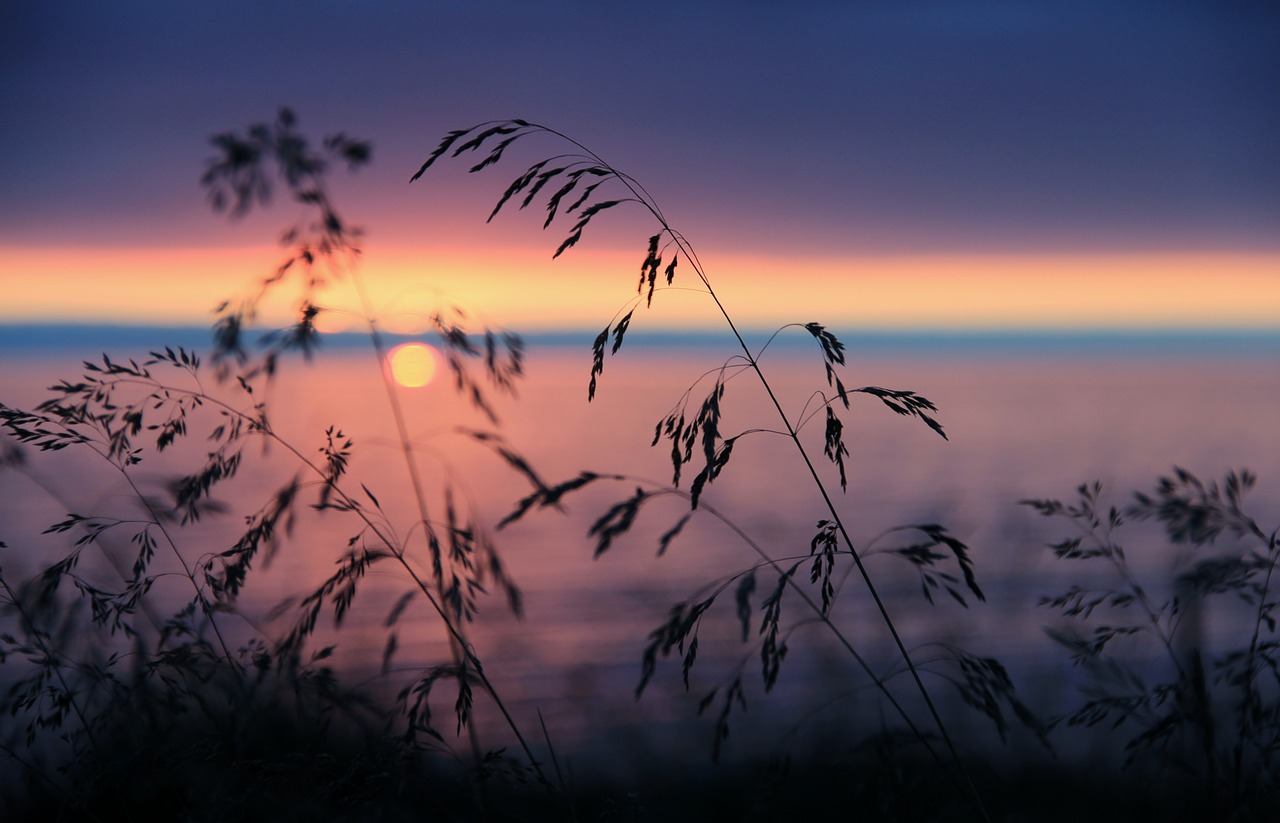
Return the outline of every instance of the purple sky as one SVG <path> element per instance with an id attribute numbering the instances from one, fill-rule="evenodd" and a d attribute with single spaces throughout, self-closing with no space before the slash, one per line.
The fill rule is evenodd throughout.
<path id="1" fill-rule="evenodd" d="M 211 134 L 270 118 L 281 103 L 291 105 L 312 134 L 345 130 L 374 141 L 375 165 L 338 189 L 350 218 L 368 225 L 380 242 L 426 243 L 431 235 L 518 243 L 534 220 L 511 220 L 501 233 L 482 226 L 493 198 L 520 169 L 511 164 L 442 198 L 462 177 L 446 170 L 429 189 L 406 180 L 444 131 L 489 119 L 524 117 L 568 132 L 641 180 L 701 247 L 836 252 L 1280 250 L 1280 4 L 1257 2 L 698 2 L 499 2 L 134 0 L 120 3 L 15 1 L 0 7 L 0 245 L 150 245 L 268 242 L 271 235 L 248 237 L 211 219 L 196 184 Z"/>

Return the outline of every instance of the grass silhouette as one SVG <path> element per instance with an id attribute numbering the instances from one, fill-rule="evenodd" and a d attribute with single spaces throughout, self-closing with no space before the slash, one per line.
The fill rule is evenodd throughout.
<path id="1" fill-rule="evenodd" d="M 375 777 L 383 762 L 416 762 L 432 748 L 448 749 L 430 708 L 447 684 L 452 692 L 456 731 L 469 734 L 472 772 L 511 771 L 500 747 L 487 750 L 469 720 L 477 691 L 501 713 L 522 752 L 521 778 L 547 782 L 541 764 L 487 674 L 467 633 L 481 595 L 495 588 L 518 613 L 521 595 L 488 535 L 445 474 L 434 475 L 443 512 L 428 509 L 428 490 L 389 374 L 383 376 L 414 505 L 414 522 L 406 530 L 369 486 L 348 476 L 354 444 L 336 424 L 324 429 L 319 447 L 296 443 L 275 427 L 268 388 L 287 353 L 312 354 L 316 344 L 314 290 L 328 278 L 350 279 L 358 293 L 379 371 L 387 350 L 357 269 L 359 231 L 341 219 L 326 189 L 326 174 L 335 160 L 357 167 L 370 159 L 369 145 L 337 134 L 313 150 L 287 109 L 273 122 L 213 139 L 219 153 L 203 176 L 213 207 L 238 216 L 264 204 L 278 185 L 304 210 L 304 217 L 281 237 L 289 255 L 247 298 L 219 306 L 211 370 L 195 352 L 163 346 L 144 360 L 85 362 L 83 377 L 51 387 L 52 397 L 29 412 L 0 405 L 0 423 L 15 440 L 47 453 L 73 449 L 111 467 L 134 513 L 71 513 L 45 531 L 70 538 L 71 550 L 33 579 L 4 583 L 4 603 L 18 630 L 4 636 L 3 655 L 17 660 L 3 705 L 15 722 L 24 721 L 25 753 L 5 739 L 6 752 L 75 815 L 134 817 L 138 799 L 116 785 L 131 758 L 159 754 L 178 729 L 156 729 L 142 737 L 120 723 L 139 701 L 164 706 L 156 725 L 178 718 L 200 720 L 184 731 L 205 744 L 184 749 L 178 763 L 220 758 L 234 772 L 256 748 L 297 740 L 309 756 L 332 746 L 356 751 Z M 340 628 L 370 572 L 396 568 L 402 591 L 387 609 L 383 670 L 391 667 L 400 619 L 412 608 L 434 614 L 449 638 L 449 661 L 416 661 L 394 707 L 376 706 L 371 694 L 339 684 L 328 662 L 335 646 L 312 643 L 323 612 Z M 284 630 L 265 631 L 239 607 L 248 578 L 288 544 L 296 521 L 309 510 L 354 524 L 332 573 L 317 587 L 276 608 Z M 496 420 L 486 386 L 510 393 L 521 374 L 522 342 L 512 333 L 468 332 L 456 313 L 433 316 L 434 333 L 458 388 L 487 419 Z M 287 455 L 297 472 L 245 518 L 245 529 L 229 547 L 214 550 L 199 533 L 225 487 L 247 470 L 259 443 Z M 245 335 L 265 294 L 298 284 L 297 324 L 266 336 L 262 351 L 250 351 Z M 152 460 L 192 439 L 205 441 L 195 467 L 158 490 L 146 486 L 144 471 Z M 467 429 L 462 433 L 536 486 L 538 475 L 495 430 Z M 80 561 L 120 533 L 135 551 L 130 564 L 104 549 L 109 569 Z M 171 615 L 163 610 L 175 577 L 185 579 L 190 597 Z M 43 765 L 45 756 L 75 764 L 75 780 L 56 777 L 65 767 Z M 476 804 L 485 809 L 484 781 L 476 781 Z M 66 751 L 49 744 L 47 731 L 60 735 Z M 352 750 L 353 733 L 369 745 Z"/>
<path id="2" fill-rule="evenodd" d="M 511 201 L 526 209 L 544 195 L 545 229 L 560 215 L 574 221 L 552 256 L 558 257 L 578 243 L 589 225 L 607 210 L 635 204 L 657 224 L 641 266 L 636 295 L 594 340 L 587 399 L 594 399 L 607 354 L 617 355 L 641 303 L 649 309 L 662 286 L 672 287 L 678 270 L 690 270 L 741 349 L 710 377 L 711 387 L 700 404 L 691 403 L 697 382 L 654 428 L 653 446 L 664 440 L 671 444 L 672 488 L 678 488 L 685 465 L 702 465 L 688 486 L 689 505 L 696 512 L 704 490 L 722 474 L 741 439 L 776 434 L 788 438 L 829 516 L 818 522 L 806 560 L 775 559 L 756 543 L 748 541 L 777 582 L 761 604 L 760 655 L 766 692 L 774 687 L 788 649 L 781 617 L 784 595 L 791 591 L 836 638 L 872 681 L 918 741 L 943 768 L 953 770 L 983 818 L 988 814 L 928 688 L 857 548 L 826 480 L 816 467 L 800 430 L 818 415 L 824 420 L 823 454 L 837 468 L 841 489 L 847 488 L 843 421 L 837 407 L 848 411 L 857 394 L 872 396 L 899 415 L 915 417 L 945 439 L 933 402 L 913 392 L 872 386 L 847 389 L 840 371 L 845 364 L 844 344 L 819 322 L 789 323 L 778 332 L 793 328 L 809 334 L 817 344 L 826 384 L 814 390 L 817 408 L 789 415 L 759 360 L 772 339 L 757 352 L 746 342 L 689 240 L 667 220 L 654 197 L 635 179 L 560 132 L 523 120 L 509 120 L 449 132 L 411 178 L 418 181 L 440 158 L 476 153 L 482 157 L 468 169 L 474 174 L 500 163 L 510 147 L 529 138 L 550 137 L 566 149 L 536 161 L 506 187 L 489 216 L 490 221 Z M 927 710 L 932 728 L 926 733 L 831 618 L 837 560 L 852 562 Z M 700 619 L 732 581 L 737 583 L 733 600 L 747 638 L 758 566 L 718 584 L 708 596 L 676 604 L 668 621 L 650 635 L 637 696 L 654 672 L 656 657 L 678 651 L 683 657 L 684 683 L 697 656 Z M 936 523 L 902 527 L 921 539 L 891 552 L 921 570 L 924 595 L 932 602 L 932 589 L 943 590 L 964 605 L 963 590 L 980 600 L 986 599 L 976 580 L 967 547 Z M 1012 683 L 1000 663 L 948 647 L 963 675 L 964 700 L 988 715 L 1002 730 L 1005 722 L 1002 704 L 1011 707 L 1016 717 L 1034 727 L 1032 715 L 1014 694 Z M 755 428 L 729 434 L 719 430 L 727 381 L 743 373 L 750 374 L 764 390 L 781 429 Z M 667 492 L 641 490 L 608 510 L 592 528 L 597 556 L 633 524 L 640 507 L 651 497 Z M 740 677 L 732 680 L 719 696 L 716 689 L 702 699 L 702 709 L 721 697 L 713 755 L 718 753 L 735 706 L 745 708 Z M 513 518 L 535 505 L 544 505 L 603 477 L 584 474 L 564 485 L 535 492 L 521 503 Z M 811 562 L 809 582 L 820 590 L 815 598 L 795 576 L 804 563 Z M 688 520 L 687 514 L 662 535 L 660 553 Z M 941 757 L 931 742 L 936 732 L 949 756 Z M 959 577 L 937 566 L 953 560 Z"/>
<path id="3" fill-rule="evenodd" d="M 40 568 L 25 576 L 0 563 L 0 807 L 8 819 L 126 820 L 675 819 L 803 820 L 855 814 L 868 820 L 1265 819 L 1275 804 L 1280 701 L 1273 575 L 1280 545 L 1244 508 L 1252 474 L 1232 473 L 1219 486 L 1180 469 L 1123 509 L 1104 505 L 1099 485 L 1081 486 L 1078 501 L 1023 501 L 1074 530 L 1049 548 L 1061 562 L 1102 569 L 1040 604 L 1062 618 L 1049 631 L 1085 675 L 1084 703 L 1042 724 L 1000 662 L 935 638 L 904 638 L 872 572 L 880 562 L 902 563 L 916 579 L 926 608 L 986 600 L 969 548 L 939 523 L 893 525 L 858 544 L 848 528 L 846 423 L 867 398 L 945 438 L 934 403 L 913 391 L 847 383 L 844 343 L 819 321 L 789 322 L 759 347 L 748 346 L 695 250 L 639 182 L 564 135 L 521 119 L 449 132 L 412 179 L 441 161 L 474 153 L 479 173 L 540 138 L 557 146 L 506 186 L 489 217 L 512 205 L 545 207 L 544 227 L 570 222 L 553 255 L 570 251 L 603 212 L 636 206 L 653 221 L 634 293 L 591 343 L 586 395 L 602 393 L 606 360 L 621 353 L 629 330 L 688 272 L 740 349 L 698 377 L 641 440 L 670 454 L 671 482 L 591 470 L 551 483 L 500 432 L 495 394 L 513 394 L 523 374 L 523 341 L 509 331 L 468 329 L 461 312 L 445 308 L 429 319 L 456 389 L 484 423 L 455 430 L 528 486 L 497 523 L 486 523 L 449 471 L 426 471 L 384 363 L 388 341 L 358 268 L 362 234 L 339 213 L 328 186 L 335 166 L 357 169 L 372 159 L 370 144 L 338 133 L 314 145 L 286 109 L 275 120 L 217 136 L 203 180 L 213 211 L 235 218 L 266 206 L 281 192 L 303 215 L 280 236 L 286 257 L 244 296 L 218 306 L 212 355 L 162 345 L 140 360 L 103 355 L 29 411 L 0 404 L 0 470 L 21 477 L 29 461 L 71 452 L 110 475 L 114 496 L 93 511 L 69 503 L 44 532 L 53 549 L 0 544 Z M 495 592 L 517 616 L 523 601 L 492 534 L 587 491 L 625 488 L 590 521 L 584 553 L 607 556 L 643 522 L 682 509 L 656 530 L 658 555 L 675 551 L 695 517 L 715 520 L 750 558 L 697 582 L 642 642 L 634 697 L 641 699 L 670 658 L 686 691 L 714 642 L 734 646 L 696 705 L 710 731 L 712 761 L 732 746 L 754 687 L 770 693 L 811 628 L 827 636 L 860 674 L 857 690 L 875 693 L 878 728 L 856 727 L 833 758 L 826 751 L 754 762 L 746 771 L 717 767 L 674 785 L 627 786 L 574 778 L 543 715 L 525 716 L 504 699 L 492 675 L 507 661 L 484 656 L 471 633 L 483 598 Z M 274 392 L 292 356 L 313 357 L 321 341 L 319 287 L 334 280 L 350 284 L 384 388 L 401 476 L 369 478 L 352 470 L 357 448 L 339 421 L 313 431 L 284 431 L 277 408 L 299 399 Z M 732 518 L 721 478 L 738 471 L 785 473 L 753 462 L 755 443 L 778 438 L 795 453 L 794 473 L 826 511 L 790 548 L 756 537 Z M 1048 744 L 1054 735 L 1130 729 L 1122 744 L 1129 773 L 1101 776 L 1073 764 L 997 769 L 955 737 L 949 708 L 968 707 L 1004 737 L 1016 733 Z M 277 555 L 300 550 L 302 522 L 320 522 L 334 563 L 328 576 L 260 616 L 251 582 Z M 800 408 L 777 392 L 762 356 L 783 333 L 811 340 L 821 377 Z M 1168 597 L 1134 565 L 1114 536 L 1129 520 L 1154 522 L 1180 557 Z M 340 666 L 343 624 L 360 609 L 380 616 L 381 673 L 356 680 Z M 230 541 L 215 527 L 237 482 L 287 463 L 289 477 L 250 504 Z M 887 665 L 860 647 L 838 604 L 868 598 L 898 659 Z M 402 660 L 401 630 L 415 609 L 447 639 L 443 658 Z M 297 322 L 254 341 L 262 299 L 283 289 L 293 295 Z M 750 380 L 763 392 L 771 418 L 729 427 L 727 411 Z M 1202 629 L 1220 611 L 1249 629 L 1225 642 Z M 1166 662 L 1156 677 L 1134 651 L 1148 642 Z M 474 722 L 482 702 L 502 721 L 501 735 Z M 182 473 L 156 483 L 156 468 L 177 464 Z M 707 632 L 715 613 L 734 630 Z"/>
<path id="4" fill-rule="evenodd" d="M 1244 496 L 1257 482 L 1249 471 L 1228 473 L 1221 484 L 1205 481 L 1178 467 L 1150 492 L 1139 492 L 1125 509 L 1103 503 L 1101 483 L 1080 485 L 1074 502 L 1042 498 L 1022 501 L 1044 516 L 1069 521 L 1073 533 L 1048 547 L 1059 561 L 1102 567 L 1106 572 L 1091 585 L 1074 584 L 1058 595 L 1042 597 L 1041 604 L 1070 620 L 1048 631 L 1087 675 L 1082 706 L 1053 722 L 1069 727 L 1129 729 L 1124 743 L 1125 765 L 1131 767 L 1142 757 L 1189 779 L 1196 788 L 1186 802 L 1207 819 L 1263 819 L 1275 809 L 1280 738 L 1280 643 L 1276 633 L 1274 573 L 1280 558 L 1280 528 L 1266 532 L 1245 509 Z M 1158 522 L 1177 558 L 1171 589 L 1162 597 L 1158 581 L 1141 581 L 1117 535 L 1129 519 Z M 1249 628 L 1246 644 L 1233 633 L 1225 641 L 1207 636 L 1205 626 L 1215 616 Z M 1165 659 L 1155 671 L 1134 661 L 1134 644 L 1153 644 Z"/>

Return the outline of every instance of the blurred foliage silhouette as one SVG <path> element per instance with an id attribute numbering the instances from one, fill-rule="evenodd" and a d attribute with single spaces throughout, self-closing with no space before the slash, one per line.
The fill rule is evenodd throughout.
<path id="1" fill-rule="evenodd" d="M 1076 585 L 1040 603 L 1069 619 L 1062 628 L 1050 627 L 1050 636 L 1071 653 L 1072 662 L 1086 673 L 1083 705 L 1055 722 L 1072 727 L 1131 729 L 1124 746 L 1126 767 L 1147 756 L 1165 764 L 1199 788 L 1190 800 L 1217 819 L 1262 819 L 1275 808 L 1280 750 L 1280 648 L 1275 614 L 1280 602 L 1271 586 L 1280 553 L 1279 528 L 1266 532 L 1244 509 L 1244 496 L 1257 482 L 1249 471 L 1229 472 L 1222 483 L 1206 483 L 1180 467 L 1148 493 L 1139 493 L 1125 510 L 1103 504 L 1101 483 L 1080 485 L 1075 503 L 1044 499 L 1022 501 L 1044 516 L 1070 521 L 1073 535 L 1048 545 L 1056 559 L 1103 568 L 1094 585 Z M 1177 557 L 1171 591 L 1161 598 L 1159 581 L 1143 581 L 1116 535 L 1128 520 L 1153 520 L 1161 526 Z M 1215 617 L 1229 626 L 1246 626 L 1247 635 L 1211 636 L 1207 629 Z M 1164 659 L 1157 668 L 1143 662 L 1140 645 L 1154 645 Z"/>
<path id="2" fill-rule="evenodd" d="M 1080 486 L 1077 501 L 1022 501 L 1074 531 L 1050 546 L 1055 558 L 1086 570 L 1080 583 L 1041 601 L 1061 618 L 1048 631 L 1083 674 L 1083 704 L 1043 724 L 1000 662 L 934 635 L 950 610 L 985 602 L 972 549 L 937 522 L 904 523 L 855 543 L 848 527 L 846 430 L 857 402 L 869 399 L 945 438 L 934 403 L 913 391 L 848 383 L 844 343 L 819 321 L 786 323 L 759 348 L 747 345 L 697 254 L 638 181 L 559 132 L 518 119 L 449 132 L 412 177 L 415 181 L 441 159 L 479 153 L 472 173 L 497 165 L 519 140 L 547 137 L 568 150 L 535 161 L 503 190 L 489 218 L 510 204 L 545 206 L 544 224 L 571 222 L 554 255 L 571 250 L 599 215 L 627 204 L 653 221 L 634 293 L 591 343 L 587 400 L 601 392 L 606 359 L 619 355 L 633 323 L 682 277 L 704 294 L 741 349 L 695 380 L 642 440 L 670 454 L 671 483 L 591 470 L 551 483 L 497 430 L 499 396 L 513 394 L 523 374 L 524 342 L 510 331 L 468 328 L 464 311 L 446 305 L 428 323 L 459 393 L 481 421 L 451 428 L 528 488 L 491 526 L 450 471 L 426 471 L 385 362 L 388 341 L 359 269 L 362 233 L 340 214 L 330 188 L 334 168 L 358 169 L 372 160 L 371 144 L 339 133 L 313 144 L 285 108 L 272 121 L 216 136 L 202 182 L 214 212 L 237 219 L 285 198 L 301 215 L 279 238 L 285 257 L 244 295 L 218 306 L 211 363 L 189 349 L 161 345 L 142 358 L 100 356 L 29 411 L 0 404 L 0 473 L 38 485 L 32 466 L 50 465 L 111 489 L 89 508 L 56 497 L 43 537 L 0 548 L 0 809 L 7 819 L 527 819 L 802 819 L 856 815 L 875 820 L 1266 819 L 1277 803 L 1280 685 L 1272 578 L 1280 546 L 1245 510 L 1248 471 L 1208 484 L 1181 468 L 1123 509 L 1104 505 L 1099 484 Z M 658 556 L 678 551 L 696 518 L 714 520 L 751 558 L 699 582 L 641 642 L 635 698 L 650 690 L 669 657 L 706 721 L 717 766 L 695 773 L 679 763 L 679 785 L 622 786 L 576 779 L 540 712 L 505 702 L 490 674 L 511 660 L 483 658 L 470 633 L 490 592 L 519 616 L 523 601 L 491 534 L 586 491 L 626 489 L 587 524 L 586 554 L 614 555 L 643 521 L 675 513 L 655 534 Z M 277 409 L 309 398 L 275 391 L 288 357 L 320 350 L 321 284 L 350 284 L 383 384 L 402 478 L 362 471 L 342 420 L 312 431 L 282 431 Z M 789 749 L 790 738 L 736 771 L 724 765 L 731 729 L 752 723 L 747 704 L 776 689 L 785 665 L 825 641 L 848 660 L 849 693 L 874 693 L 855 729 L 832 724 L 839 751 Z M 797 483 L 780 465 L 751 462 L 765 437 L 788 443 L 823 515 L 790 524 L 794 545 L 752 535 L 726 513 L 724 476 L 759 471 L 777 483 Z M 1092 774 L 1080 764 L 995 766 L 950 731 L 976 712 L 1002 741 L 1020 736 L 1044 747 L 1068 730 L 1104 736 L 1122 729 L 1130 777 Z M 298 550 L 300 529 L 322 521 L 329 574 L 264 612 L 249 583 L 278 555 Z M 822 373 L 797 413 L 776 393 L 760 358 L 779 335 L 795 333 L 813 347 Z M 1114 538 L 1128 520 L 1156 524 L 1179 560 L 1167 596 Z M 936 619 L 904 637 L 869 569 L 889 562 L 908 572 Z M 344 668 L 343 628 L 357 612 L 374 615 L 381 671 L 367 680 Z M 230 540 L 216 528 L 246 476 L 271 477 L 267 465 L 291 467 L 283 482 L 253 496 Z M 854 641 L 849 604 L 868 601 L 893 656 L 869 654 Z M 442 635 L 441 659 L 400 659 L 409 614 Z M 268 294 L 287 294 L 296 313 L 290 327 L 259 334 L 259 310 Z M 747 383 L 759 387 L 772 418 L 747 424 L 726 413 Z M 477 712 L 496 718 L 480 739 Z M 732 645 L 731 654 L 707 655 L 710 644 Z M 1247 638 L 1214 627 L 1247 625 Z M 712 687 L 692 690 L 708 667 Z M 442 729 L 438 703 L 452 704 Z M 845 584 L 861 578 L 865 598 Z"/>
<path id="3" fill-rule="evenodd" d="M 22 767 L 21 788 L 69 816 L 134 818 L 171 801 L 186 814 L 265 817 L 278 783 L 307 774 L 308 797 L 287 792 L 300 820 L 313 813 L 367 820 L 371 808 L 393 811 L 399 802 L 374 803 L 383 782 L 412 794 L 450 774 L 448 761 L 424 756 L 452 748 L 433 722 L 430 699 L 452 691 L 456 732 L 469 735 L 473 773 L 547 782 L 539 762 L 485 672 L 467 630 L 486 591 L 498 590 L 518 615 L 522 598 L 488 533 L 446 472 L 422 473 L 394 384 L 381 366 L 387 351 L 356 266 L 360 233 L 339 216 L 325 181 L 333 160 L 356 168 L 371 160 L 369 144 L 334 134 L 315 152 L 287 108 L 272 122 L 212 139 L 218 152 L 202 178 L 214 209 L 238 217 L 267 204 L 275 186 L 283 186 L 305 215 L 280 238 L 287 258 L 246 298 L 217 307 L 213 385 L 198 353 L 166 345 L 144 360 L 111 358 L 85 363 L 82 377 L 52 386 L 51 397 L 29 412 L 0 404 L 7 465 L 19 471 L 26 457 L 13 442 L 47 453 L 70 450 L 113 471 L 122 510 L 70 513 L 44 531 L 69 547 L 58 561 L 24 581 L 2 573 L 4 617 L 12 630 L 0 635 L 0 658 L 5 664 L 3 753 Z M 399 439 L 414 507 L 411 514 L 385 510 L 368 483 L 349 475 L 354 443 L 337 424 L 319 432 L 281 432 L 274 424 L 277 406 L 307 399 L 263 392 L 289 350 L 310 356 L 317 346 L 315 288 L 328 278 L 349 279 L 355 287 Z M 434 613 L 450 642 L 451 659 L 395 667 L 402 686 L 395 706 L 382 705 L 368 688 L 338 684 L 331 641 L 353 607 L 369 572 L 397 570 L 401 591 L 384 619 L 383 679 L 390 679 L 401 619 L 412 608 Z M 510 395 L 522 373 L 523 343 L 512 333 L 466 330 L 456 309 L 432 316 L 432 329 L 459 390 L 489 422 L 497 419 L 486 385 Z M 266 626 L 239 602 L 249 577 L 289 546 L 298 520 L 309 515 L 352 526 L 332 547 L 336 569 L 317 587 L 275 607 Z M 217 546 L 215 516 L 236 478 L 276 460 L 275 450 L 296 464 L 296 472 L 244 518 L 244 529 L 230 545 Z M 248 337 L 261 299 L 296 280 L 298 323 L 261 336 L 262 352 L 252 355 Z M 482 744 L 470 719 L 477 692 L 498 710 L 523 754 L 521 763 Z M 543 485 L 533 467 L 496 431 L 470 426 L 457 430 L 538 489 Z M 154 472 L 193 458 L 198 465 L 157 486 Z M 487 802 L 483 789 L 462 792 L 466 804 Z M 213 787 L 233 796 L 207 805 Z M 323 611 L 332 614 L 333 631 L 319 624 Z M 179 444 L 204 441 L 195 453 Z M 364 608 L 388 609 L 379 598 Z"/>

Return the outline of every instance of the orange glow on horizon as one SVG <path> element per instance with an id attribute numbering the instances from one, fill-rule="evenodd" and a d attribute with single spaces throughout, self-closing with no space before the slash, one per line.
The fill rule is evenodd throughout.
<path id="1" fill-rule="evenodd" d="M 1276 327 L 1280 317 L 1280 254 L 1174 253 L 1071 255 L 1032 254 L 769 258 L 701 252 L 721 300 L 740 326 L 761 327 L 814 320 L 845 328 L 1027 328 Z M 576 248 L 553 262 L 550 249 L 369 248 L 360 265 L 380 327 L 418 334 L 434 314 L 459 308 L 472 323 L 532 332 L 562 328 L 602 328 L 633 307 L 643 248 L 623 252 Z M 251 293 L 258 279 L 274 270 L 282 255 L 278 248 L 73 249 L 0 247 L 0 271 L 5 272 L 0 322 L 64 322 L 198 325 L 212 322 L 212 309 L 222 300 Z M 636 328 L 715 328 L 722 321 L 691 270 L 681 261 L 673 289 L 660 289 L 649 312 L 641 305 L 632 322 Z M 364 324 L 352 284 L 338 279 L 314 295 L 326 323 L 358 328 Z M 260 320 L 265 326 L 287 323 L 301 291 L 289 283 L 263 303 Z"/>

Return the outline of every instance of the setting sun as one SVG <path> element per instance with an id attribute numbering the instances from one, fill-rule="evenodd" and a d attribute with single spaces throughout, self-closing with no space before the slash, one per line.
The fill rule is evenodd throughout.
<path id="1" fill-rule="evenodd" d="M 393 378 L 399 385 L 410 388 L 425 386 L 431 381 L 437 369 L 438 355 L 433 347 L 420 343 L 408 343 L 395 347 L 387 356 L 387 364 Z"/>

